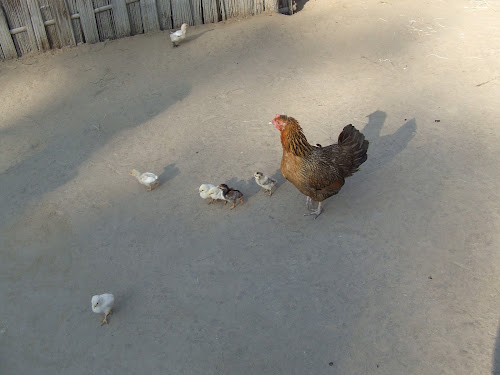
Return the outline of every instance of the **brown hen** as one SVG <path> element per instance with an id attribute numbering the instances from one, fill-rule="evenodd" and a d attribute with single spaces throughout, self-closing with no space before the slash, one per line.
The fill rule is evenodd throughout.
<path id="1" fill-rule="evenodd" d="M 273 121 L 274 126 L 280 131 L 283 154 L 281 162 L 281 174 L 289 181 L 302 193 L 307 196 L 306 207 L 311 210 L 307 215 L 315 215 L 316 219 L 322 212 L 321 202 L 326 199 L 338 193 L 344 184 L 345 178 L 351 176 L 367 159 L 367 151 L 369 143 L 362 134 L 352 125 L 345 126 L 338 138 L 338 143 L 324 147 L 311 145 L 307 140 L 297 120 L 289 116 L 277 114 Z M 319 202 L 317 209 L 312 209 L 312 201 Z"/>

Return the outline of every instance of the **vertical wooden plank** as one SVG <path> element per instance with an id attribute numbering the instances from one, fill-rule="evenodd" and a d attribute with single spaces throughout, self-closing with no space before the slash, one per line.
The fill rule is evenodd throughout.
<path id="1" fill-rule="evenodd" d="M 202 7 L 201 0 L 188 0 L 190 1 L 192 17 L 193 21 L 193 25 L 199 25 L 203 23 Z"/>
<path id="2" fill-rule="evenodd" d="M 95 15 L 100 41 L 111 39 L 115 39 L 115 34 L 112 17 L 111 10 L 107 10 L 100 12 L 96 13 Z M 105 6 L 110 5 L 111 0 L 93 0 L 94 9 Z"/>
<path id="3" fill-rule="evenodd" d="M 219 1 L 218 5 L 220 10 L 221 16 L 222 21 L 223 21 L 227 20 L 227 16 L 226 5 L 224 0 L 219 0 Z"/>
<path id="4" fill-rule="evenodd" d="M 243 0 L 243 15 L 246 16 L 252 15 L 253 7 L 253 0 Z"/>
<path id="5" fill-rule="evenodd" d="M 194 25 L 199 25 L 203 23 L 201 0 L 190 0 L 192 14 L 193 22 Z"/>
<path id="6" fill-rule="evenodd" d="M 139 2 L 135 2 L 133 3 L 129 3 L 128 6 L 128 12 L 131 28 L 131 35 L 141 34 L 144 32 L 141 15 L 141 11 Z"/>
<path id="7" fill-rule="evenodd" d="M 95 43 L 99 41 L 99 37 L 95 15 L 93 6 L 91 0 L 76 0 L 76 4 L 78 8 L 78 12 L 80 15 L 81 24 L 85 38 L 86 42 L 91 43 Z"/>
<path id="8" fill-rule="evenodd" d="M 163 30 L 173 29 L 172 20 L 171 4 L 170 0 L 157 0 L 157 5 L 160 27 Z"/>
<path id="9" fill-rule="evenodd" d="M 12 38 L 10 32 L 8 22 L 2 7 L 0 3 L 0 44 L 4 57 L 8 59 L 18 57 L 17 52 Z"/>
<path id="10" fill-rule="evenodd" d="M 0 2 L 3 7 L 9 29 L 12 29 L 25 26 L 25 22 L 22 16 L 22 10 L 21 5 L 18 0 L 13 1 L 9 0 L 0 0 Z M 17 56 L 21 56 L 32 51 L 32 47 L 28 36 L 26 32 L 23 32 L 12 35 L 12 39 L 17 52 Z"/>
<path id="11" fill-rule="evenodd" d="M 156 4 L 156 0 L 140 0 L 141 11 L 143 23 L 144 31 L 146 33 L 160 30 L 157 11 Z"/>
<path id="12" fill-rule="evenodd" d="M 80 19 L 78 18 L 76 19 L 72 19 L 72 25 L 73 31 L 75 38 L 76 43 L 78 44 L 83 43 L 84 39 L 81 26 Z M 76 4 L 76 0 L 67 0 L 67 4 L 70 12 L 70 15 L 77 14 L 78 12 Z"/>
<path id="13" fill-rule="evenodd" d="M 50 49 L 50 45 L 47 36 L 46 32 L 45 27 L 39 5 L 37 0 L 27 0 L 27 6 L 33 30 L 33 34 L 37 44 L 37 48 L 41 51 L 44 51 Z"/>
<path id="14" fill-rule="evenodd" d="M 31 17 L 27 1 L 25 0 L 21 0 L 21 4 L 24 21 L 26 27 L 29 40 L 33 51 L 40 50 L 42 50 L 42 45 L 39 46 L 36 39 L 35 34 L 31 20 Z M 36 5 L 37 8 L 38 6 L 37 1 L 35 0 L 28 0 L 29 2 L 33 1 Z M 40 17 L 41 19 L 41 14 Z"/>
<path id="15" fill-rule="evenodd" d="M 172 8 L 173 27 L 178 28 L 184 23 L 191 25 L 193 24 L 191 9 L 189 2 L 184 0 L 171 0 Z"/>
<path id="16" fill-rule="evenodd" d="M 67 5 L 65 0 L 52 0 L 52 4 L 53 12 L 55 19 L 55 27 L 62 47 L 63 46 L 76 46 L 76 41 L 73 32 L 71 22 L 70 13 Z"/>
<path id="17" fill-rule="evenodd" d="M 278 0 L 264 0 L 264 3 L 265 11 L 272 12 L 278 12 L 278 8 L 279 8 L 278 4 Z"/>
<path id="18" fill-rule="evenodd" d="M 218 22 L 218 14 L 216 0 L 202 0 L 203 12 L 203 19 L 204 23 L 213 23 Z"/>
<path id="19" fill-rule="evenodd" d="M 48 39 L 51 48 L 60 48 L 63 46 L 60 42 L 58 34 L 55 25 L 56 24 L 46 25 L 45 29 Z M 51 20 L 55 22 L 54 18 L 55 18 L 52 11 L 51 0 L 38 0 L 39 6 L 41 13 L 43 21 L 47 21 Z"/>
<path id="20" fill-rule="evenodd" d="M 112 12 L 112 16 L 114 21 L 116 37 L 119 38 L 131 35 L 131 30 L 130 23 L 128 15 L 127 6 L 125 0 L 112 0 L 111 3 L 113 7 Z"/>
<path id="21" fill-rule="evenodd" d="M 226 17 L 227 19 L 231 18 L 235 16 L 235 0 L 224 0 L 225 5 Z"/>
<path id="22" fill-rule="evenodd" d="M 263 12 L 264 8 L 264 4 L 263 0 L 254 0 L 254 7 L 253 14 L 259 14 Z"/>

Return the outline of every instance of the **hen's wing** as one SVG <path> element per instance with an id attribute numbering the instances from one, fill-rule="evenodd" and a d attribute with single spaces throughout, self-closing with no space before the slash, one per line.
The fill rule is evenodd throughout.
<path id="1" fill-rule="evenodd" d="M 308 194 L 314 201 L 321 201 L 329 197 L 338 193 L 344 184 L 345 180 L 343 169 L 342 149 L 337 145 L 332 145 L 327 147 L 314 149 L 312 153 L 302 165 L 301 171 L 304 177 L 304 188 L 308 190 Z"/>
<path id="2" fill-rule="evenodd" d="M 350 176 L 358 170 L 359 166 L 367 160 L 367 151 L 369 143 L 361 132 L 351 125 L 346 125 L 338 138 L 338 143 L 325 147 L 314 147 L 312 153 L 308 157 L 305 163 L 303 163 L 304 173 L 311 195 L 308 195 L 314 200 L 322 200 L 338 193 L 344 183 L 346 178 Z"/>

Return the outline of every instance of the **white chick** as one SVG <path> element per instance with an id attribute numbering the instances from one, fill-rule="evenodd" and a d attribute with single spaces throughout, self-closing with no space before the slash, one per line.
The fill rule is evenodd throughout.
<path id="1" fill-rule="evenodd" d="M 95 295 L 91 298 L 92 310 L 95 313 L 104 313 L 105 315 L 101 325 L 108 324 L 107 317 L 108 315 L 112 314 L 112 310 L 114 303 L 114 298 L 113 294 L 105 293 L 107 294 Z"/>
<path id="2" fill-rule="evenodd" d="M 209 195 L 210 193 L 211 201 L 208 203 L 212 203 L 214 201 L 221 200 L 225 200 L 222 190 L 215 186 L 208 191 Z"/>
<path id="3" fill-rule="evenodd" d="M 254 175 L 256 183 L 260 186 L 266 190 L 270 191 L 270 197 L 272 194 L 272 189 L 276 183 L 277 181 L 269 176 L 265 176 L 263 173 L 259 172 L 255 172 Z"/>
<path id="4" fill-rule="evenodd" d="M 188 24 L 185 23 L 181 25 L 181 29 L 174 32 L 171 32 L 170 37 L 171 40 L 175 48 L 176 47 L 178 46 L 180 41 L 184 39 L 185 39 L 186 35 L 187 29 Z"/>
<path id="5" fill-rule="evenodd" d="M 210 200 L 209 204 L 212 203 L 212 199 L 213 200 L 209 192 L 211 190 L 209 189 L 215 188 L 215 186 L 211 184 L 202 184 L 201 186 L 200 184 L 199 191 L 200 197 L 204 199 L 210 198 Z"/>
<path id="6" fill-rule="evenodd" d="M 131 175 L 137 178 L 138 181 L 142 184 L 148 187 L 148 191 L 151 191 L 159 185 L 159 180 L 158 176 L 153 173 L 149 172 L 141 173 L 135 169 L 133 169 L 128 173 Z"/>

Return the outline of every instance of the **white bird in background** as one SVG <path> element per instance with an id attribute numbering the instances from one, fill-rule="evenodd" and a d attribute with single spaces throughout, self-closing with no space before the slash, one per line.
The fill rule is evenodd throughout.
<path id="1" fill-rule="evenodd" d="M 95 313 L 104 313 L 105 315 L 101 325 L 108 324 L 107 317 L 108 315 L 112 314 L 112 310 L 114 303 L 114 298 L 113 294 L 105 293 L 107 294 L 95 295 L 91 298 L 92 310 Z"/>
<path id="2" fill-rule="evenodd" d="M 181 29 L 174 32 L 171 32 L 170 37 L 171 40 L 175 48 L 176 47 L 178 46 L 180 41 L 184 39 L 185 39 L 186 35 L 187 29 L 188 24 L 185 23 L 181 25 Z"/>
<path id="3" fill-rule="evenodd" d="M 137 178 L 138 181 L 149 188 L 148 191 L 151 191 L 159 185 L 159 180 L 158 176 L 153 173 L 149 172 L 141 173 L 135 169 L 133 169 L 128 173 L 131 175 Z"/>

